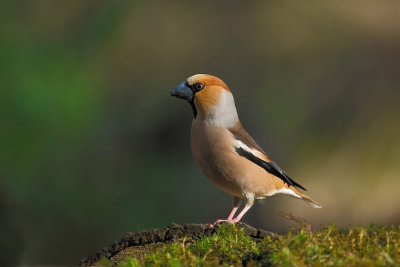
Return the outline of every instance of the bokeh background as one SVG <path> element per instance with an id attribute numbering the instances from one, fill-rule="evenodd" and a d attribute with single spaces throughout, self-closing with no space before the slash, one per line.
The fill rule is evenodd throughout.
<path id="1" fill-rule="evenodd" d="M 282 232 L 295 225 L 276 214 L 280 210 L 305 219 L 316 229 L 334 221 L 341 227 L 367 223 L 396 224 L 400 222 L 399 196 L 400 146 L 400 1 L 313 1 L 305 3 L 298 1 L 56 1 L 50 0 L 28 1 L 0 1 L 0 228 L 1 264 L 76 264 L 79 260 L 118 239 L 126 233 L 177 223 L 209 223 L 228 214 L 231 208 L 231 198 L 207 181 L 196 166 L 190 151 L 189 136 L 192 114 L 189 104 L 169 96 L 169 91 L 190 75 L 198 73 L 214 74 L 226 81 L 234 94 L 242 124 L 263 148 L 297 181 L 309 189 L 308 194 L 323 205 L 323 209 L 313 209 L 301 201 L 282 196 L 274 196 L 256 204 L 244 218 L 244 222 L 273 231 Z"/>

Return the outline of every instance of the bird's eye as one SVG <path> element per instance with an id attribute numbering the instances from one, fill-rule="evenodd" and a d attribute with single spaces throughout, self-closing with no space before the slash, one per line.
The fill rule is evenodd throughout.
<path id="1" fill-rule="evenodd" d="M 197 91 L 203 90 L 202 89 L 206 86 L 202 83 L 195 83 L 193 86 L 193 88 Z"/>

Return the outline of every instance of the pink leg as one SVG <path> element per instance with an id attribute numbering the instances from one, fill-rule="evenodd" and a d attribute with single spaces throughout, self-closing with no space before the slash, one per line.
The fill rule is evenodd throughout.
<path id="1" fill-rule="evenodd" d="M 231 220 L 231 222 L 239 222 L 244 215 L 251 207 L 250 205 L 246 204 L 244 208 L 242 210 L 238 215 L 237 217 Z"/>
<path id="2" fill-rule="evenodd" d="M 226 220 L 220 219 L 219 219 L 213 224 L 208 224 L 209 227 L 213 227 L 215 224 L 223 222 L 230 222 L 234 216 L 236 212 L 240 206 L 241 202 L 241 198 L 234 196 L 232 199 L 233 208 L 228 217 Z"/>
<path id="3" fill-rule="evenodd" d="M 232 221 L 233 218 L 235 214 L 239 207 L 234 207 L 229 215 L 227 219 L 218 219 L 215 223 L 214 221 L 214 225 L 222 222 L 228 222 Z"/>
<path id="4" fill-rule="evenodd" d="M 217 220 L 214 224 L 210 224 L 207 226 L 212 227 L 217 224 L 223 222 L 234 223 L 239 222 L 246 212 L 251 208 L 254 203 L 254 196 L 251 194 L 246 194 L 246 204 L 242 211 L 240 212 L 236 218 L 232 218 L 235 214 L 240 205 L 240 198 L 236 197 L 233 198 L 233 203 L 234 207 L 230 214 L 226 220 L 221 219 Z"/>
<path id="5" fill-rule="evenodd" d="M 234 216 L 239 207 L 239 206 L 235 207 L 234 207 L 229 215 L 227 219 L 228 221 L 232 219 L 233 219 Z"/>

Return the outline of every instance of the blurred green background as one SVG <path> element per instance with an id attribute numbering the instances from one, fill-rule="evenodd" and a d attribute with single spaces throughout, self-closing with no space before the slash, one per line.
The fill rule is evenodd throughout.
<path id="1" fill-rule="evenodd" d="M 28 1 L 0 1 L 0 240 L 2 264 L 75 264 L 84 257 L 117 240 L 126 232 L 165 226 L 171 223 L 209 223 L 228 214 L 231 208 L 230 197 L 209 183 L 196 166 L 190 152 L 189 135 L 192 116 L 190 105 L 169 96 L 170 90 L 189 76 L 198 73 L 209 73 L 222 78 L 233 92 L 242 124 L 261 146 L 297 181 L 309 189 L 308 194 L 325 207 L 318 211 L 300 201 L 282 196 L 274 196 L 256 204 L 244 218 L 244 222 L 273 231 L 282 232 L 294 225 L 275 214 L 280 210 L 307 219 L 315 229 L 333 221 L 342 226 L 371 223 L 396 224 L 400 222 L 399 200 L 400 142 L 400 1 L 394 1 L 284 1 L 56 1 L 50 0 Z"/>

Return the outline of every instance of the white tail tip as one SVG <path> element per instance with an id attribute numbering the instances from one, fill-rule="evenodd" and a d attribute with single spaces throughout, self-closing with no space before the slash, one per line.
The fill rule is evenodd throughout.
<path id="1" fill-rule="evenodd" d="M 308 203 L 314 208 L 322 208 L 322 206 L 318 204 L 310 202 Z"/>

